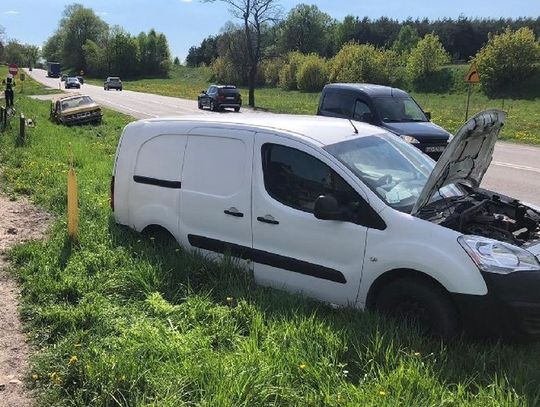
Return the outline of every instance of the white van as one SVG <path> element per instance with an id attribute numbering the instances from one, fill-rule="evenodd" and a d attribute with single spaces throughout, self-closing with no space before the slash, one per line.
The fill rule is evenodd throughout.
<path id="1" fill-rule="evenodd" d="M 167 229 L 181 245 L 215 256 L 230 253 L 251 269 L 257 283 L 307 295 L 336 305 L 379 310 L 396 316 L 414 317 L 426 330 L 449 338 L 464 329 L 471 332 L 508 333 L 540 335 L 540 211 L 511 198 L 477 188 L 491 160 L 494 145 L 506 114 L 492 110 L 476 115 L 458 133 L 437 163 L 412 146 L 378 127 L 336 118 L 279 115 L 156 119 L 138 121 L 126 127 L 119 143 L 113 172 L 111 200 L 116 221 L 138 231 L 157 226 Z"/>

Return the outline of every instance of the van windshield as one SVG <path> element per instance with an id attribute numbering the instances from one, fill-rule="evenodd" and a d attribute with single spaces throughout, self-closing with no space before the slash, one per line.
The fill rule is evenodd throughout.
<path id="1" fill-rule="evenodd" d="M 378 114 L 383 122 L 427 122 L 428 120 L 416 102 L 410 97 L 380 97 L 372 99 Z"/>
<path id="2" fill-rule="evenodd" d="M 325 149 L 345 165 L 368 187 L 390 206 L 403 212 L 410 213 L 419 197 L 435 165 L 434 161 L 409 144 L 394 135 L 383 133 L 378 135 L 362 137 L 326 146 Z M 461 188 L 452 184 L 440 189 L 438 194 L 433 197 L 432 201 L 464 195 Z"/>

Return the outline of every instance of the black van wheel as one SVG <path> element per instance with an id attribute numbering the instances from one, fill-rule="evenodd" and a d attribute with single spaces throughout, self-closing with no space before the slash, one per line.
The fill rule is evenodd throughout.
<path id="1" fill-rule="evenodd" d="M 212 99 L 210 102 L 210 110 L 215 112 L 216 111 L 216 107 L 214 102 Z"/>
<path id="2" fill-rule="evenodd" d="M 235 107 L 234 110 L 235 112 L 239 112 L 240 111 L 240 107 Z"/>
<path id="3" fill-rule="evenodd" d="M 375 305 L 376 309 L 386 315 L 413 323 L 425 334 L 440 337 L 446 340 L 454 339 L 460 332 L 460 326 L 458 313 L 447 292 L 435 284 L 415 278 L 401 278 L 390 283 L 384 287 L 377 297 Z"/>

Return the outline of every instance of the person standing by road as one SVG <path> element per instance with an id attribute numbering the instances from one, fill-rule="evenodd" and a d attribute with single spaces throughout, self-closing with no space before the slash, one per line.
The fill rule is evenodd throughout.
<path id="1" fill-rule="evenodd" d="M 6 108 L 12 108 L 13 106 L 14 98 L 14 94 L 13 87 L 15 84 L 13 76 L 9 75 L 6 80 L 6 86 L 4 94 L 5 94 L 6 104 Z"/>

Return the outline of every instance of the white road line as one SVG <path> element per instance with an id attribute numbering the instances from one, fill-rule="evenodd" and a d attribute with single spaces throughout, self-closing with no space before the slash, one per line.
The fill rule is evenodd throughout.
<path id="1" fill-rule="evenodd" d="M 532 167 L 514 164 L 502 162 L 492 161 L 491 165 L 492 164 L 498 166 L 516 169 L 520 170 L 529 171 L 540 173 L 540 169 Z"/>

